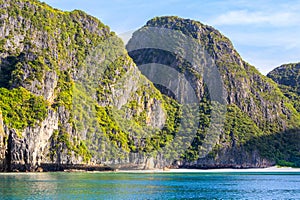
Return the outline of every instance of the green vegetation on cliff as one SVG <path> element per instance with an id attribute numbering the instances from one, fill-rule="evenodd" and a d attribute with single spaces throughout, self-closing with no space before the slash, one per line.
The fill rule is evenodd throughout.
<path id="1" fill-rule="evenodd" d="M 256 138 L 255 143 L 260 145 L 261 151 L 264 154 L 269 158 L 275 159 L 279 165 L 286 166 L 296 167 L 300 167 L 300 156 L 299 152 L 300 146 L 299 142 L 300 140 L 300 128 L 298 128 L 285 131 L 274 135 L 273 138 Z M 285 64 L 272 70 L 267 76 L 277 83 L 278 83 L 281 90 L 285 96 L 291 100 L 294 107 L 300 112 L 300 63 L 294 63 L 290 64 Z M 260 142 L 264 140 L 266 141 L 267 145 L 263 146 L 264 142 Z M 274 142 L 276 144 L 270 144 L 270 141 Z"/>
<path id="2" fill-rule="evenodd" d="M 0 88 L 0 110 L 2 110 L 3 119 L 5 124 L 10 128 L 14 128 L 18 131 L 22 131 L 25 127 L 34 127 L 39 124 L 36 123 L 41 121 L 47 116 L 48 102 L 43 99 L 43 97 L 36 96 L 32 94 L 25 89 L 21 88 L 10 90 L 4 88 Z"/>
<path id="3" fill-rule="evenodd" d="M 245 144 L 246 148 L 251 149 L 257 149 L 263 157 L 275 161 L 277 165 L 283 166 L 296 167 L 300 167 L 300 155 L 299 151 L 300 147 L 300 132 L 299 128 L 297 129 L 291 129 L 278 133 L 267 135 L 257 136 L 251 139 Z"/>
<path id="4" fill-rule="evenodd" d="M 293 106 L 297 109 L 298 112 L 300 112 L 300 63 L 292 63 L 294 64 L 289 64 L 283 65 L 271 71 L 267 76 L 277 83 L 278 83 L 281 90 L 287 98 L 288 98 L 293 102 Z"/>

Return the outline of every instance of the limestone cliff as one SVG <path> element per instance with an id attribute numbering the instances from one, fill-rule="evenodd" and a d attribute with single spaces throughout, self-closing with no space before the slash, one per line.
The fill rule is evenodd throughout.
<path id="1" fill-rule="evenodd" d="M 212 105 L 216 91 L 209 89 L 212 80 L 217 78 L 212 74 L 205 74 L 205 71 L 213 71 L 216 65 L 219 78 L 222 82 L 225 92 L 218 90 L 219 96 L 224 97 L 227 108 L 223 129 L 216 133 L 218 139 L 214 140 L 213 149 L 208 155 L 204 155 L 200 152 L 205 148 L 205 139 L 209 134 L 208 125 L 214 122 L 211 110 L 205 114 L 211 119 L 200 125 L 197 135 L 182 161 L 182 166 L 193 167 L 264 167 L 272 165 L 277 161 L 276 156 L 267 156 L 254 145 L 248 145 L 249 142 L 265 135 L 276 134 L 294 128 L 299 128 L 299 114 L 293 106 L 291 101 L 283 95 L 277 84 L 257 71 L 254 67 L 243 60 L 234 48 L 230 40 L 213 28 L 196 21 L 174 17 L 157 17 L 147 22 L 145 26 L 134 33 L 127 46 L 130 55 L 147 77 L 153 75 L 150 71 L 155 64 L 167 66 L 180 72 L 189 80 L 199 101 L 207 105 Z M 169 41 L 164 38 L 166 34 L 170 41 L 176 41 L 176 47 L 169 48 Z M 191 56 L 202 57 L 195 63 Z M 159 85 L 160 92 L 167 93 Z M 206 112 L 200 108 L 201 113 Z M 203 48 L 200 52 L 197 48 Z M 148 63 L 148 69 L 144 69 Z M 265 142 L 265 146 L 270 145 Z"/>
<path id="2" fill-rule="evenodd" d="M 63 12 L 38 1 L 9 0 L 1 2 L 0 11 L 0 36 L 1 40 L 0 63 L 0 107 L 3 112 L 0 117 L 0 157 L 2 170 L 28 170 L 33 171 L 42 163 L 58 164 L 101 163 L 113 158 L 106 148 L 123 148 L 126 155 L 137 146 L 129 145 L 142 139 L 133 132 L 130 134 L 121 128 L 121 120 L 115 119 L 113 112 L 125 123 L 132 123 L 132 127 L 143 125 L 149 129 L 164 128 L 167 117 L 167 110 L 163 105 L 165 101 L 153 84 L 143 77 L 131 59 L 127 56 L 122 41 L 101 22 L 81 11 Z"/>

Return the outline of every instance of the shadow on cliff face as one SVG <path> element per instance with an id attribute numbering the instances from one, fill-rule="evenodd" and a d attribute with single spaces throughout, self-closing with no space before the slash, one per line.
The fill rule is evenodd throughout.
<path id="1" fill-rule="evenodd" d="M 276 163 L 277 165 L 295 167 L 300 167 L 300 128 L 295 129 L 290 129 L 283 132 L 262 136 L 256 137 L 250 140 L 243 145 L 247 151 L 251 151 L 256 150 L 259 152 L 260 156 Z"/>

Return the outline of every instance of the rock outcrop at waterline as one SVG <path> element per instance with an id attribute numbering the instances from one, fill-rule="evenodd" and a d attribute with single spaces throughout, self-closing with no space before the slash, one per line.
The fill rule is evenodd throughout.
<path id="1" fill-rule="evenodd" d="M 215 63 L 224 87 L 224 101 L 221 105 L 226 105 L 226 112 L 222 126 L 215 125 L 213 130 L 218 133 L 212 141 L 205 140 L 209 134 L 214 102 L 201 73 L 194 72 L 189 64 L 171 52 L 150 49 L 127 52 L 121 40 L 105 25 L 95 18 L 80 11 L 62 12 L 36 0 L 0 0 L 0 160 L 0 171 L 34 171 L 43 166 L 64 166 L 86 164 L 104 164 L 117 167 L 126 167 L 144 169 L 148 168 L 179 167 L 265 167 L 283 160 L 295 162 L 283 156 L 279 157 L 263 153 L 264 140 L 254 140 L 264 136 L 278 133 L 299 126 L 299 114 L 274 82 L 262 75 L 252 66 L 243 61 L 234 48 L 230 41 L 216 30 L 199 22 L 175 17 L 161 17 L 150 20 L 145 27 L 165 28 L 178 31 L 199 43 Z M 173 84 L 162 85 L 153 82 L 136 67 L 149 63 L 155 63 L 169 66 L 176 71 L 179 78 L 187 80 L 179 90 L 175 92 L 167 88 Z M 197 122 L 190 120 L 190 108 L 184 108 L 183 102 L 192 100 L 196 102 Z M 183 129 L 187 132 L 197 131 L 188 144 L 178 139 Z M 137 42 L 143 44 L 143 33 L 139 29 L 131 38 L 131 44 Z M 195 94 L 194 98 L 185 90 L 189 84 Z M 250 145 L 253 140 L 258 141 L 262 145 Z M 175 151 L 186 145 L 185 152 Z M 181 98 L 177 98 L 176 94 L 181 94 Z"/>

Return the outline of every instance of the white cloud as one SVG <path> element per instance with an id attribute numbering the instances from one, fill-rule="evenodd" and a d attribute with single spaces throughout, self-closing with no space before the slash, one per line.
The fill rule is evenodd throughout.
<path id="1" fill-rule="evenodd" d="M 247 32 L 235 30 L 234 32 L 228 34 L 231 39 L 232 39 L 233 43 L 236 43 L 242 45 L 251 45 L 254 47 L 280 47 L 284 50 L 288 50 L 294 48 L 299 48 L 300 44 L 300 30 L 296 28 L 293 32 L 289 29 L 285 31 L 264 32 L 260 32 L 255 29 L 252 30 L 254 31 L 249 31 Z"/>
<path id="2" fill-rule="evenodd" d="M 210 23 L 214 25 L 243 25 L 256 24 L 261 25 L 284 26 L 288 26 L 299 25 L 300 21 L 300 13 L 298 12 L 292 11 L 268 12 L 257 11 L 253 12 L 246 10 L 237 10 L 235 11 L 230 11 L 224 14 L 222 14 L 213 19 Z"/>

